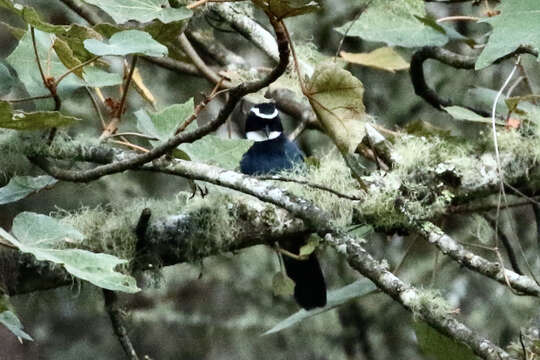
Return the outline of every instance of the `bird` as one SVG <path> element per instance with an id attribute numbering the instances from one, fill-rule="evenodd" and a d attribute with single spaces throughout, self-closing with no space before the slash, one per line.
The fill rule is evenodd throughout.
<path id="1" fill-rule="evenodd" d="M 271 175 L 303 165 L 304 161 L 303 154 L 296 144 L 288 139 L 284 133 L 278 110 L 274 102 L 255 104 L 249 111 L 245 125 L 245 136 L 254 143 L 241 158 L 240 165 L 241 172 L 247 175 Z M 295 282 L 294 297 L 297 303 L 306 310 L 325 306 L 327 301 L 326 282 L 319 261 L 314 251 L 305 260 L 292 257 L 284 254 L 283 259 L 287 276 Z M 278 242 L 280 247 L 295 254 L 299 254 L 300 249 L 305 243 L 307 239 L 305 235 L 298 239 L 284 239 Z"/>

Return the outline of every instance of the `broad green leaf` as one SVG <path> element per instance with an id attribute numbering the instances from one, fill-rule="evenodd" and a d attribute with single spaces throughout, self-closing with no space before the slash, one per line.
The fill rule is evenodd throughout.
<path id="1" fill-rule="evenodd" d="M 401 70 L 407 70 L 410 64 L 406 61 L 390 47 L 382 47 L 367 53 L 355 53 L 341 52 L 340 55 L 345 61 L 387 71 L 393 72 Z"/>
<path id="2" fill-rule="evenodd" d="M 150 142 L 154 147 L 162 143 L 172 137 L 179 125 L 185 121 L 193 112 L 194 107 L 193 98 L 182 104 L 175 104 L 171 105 L 159 112 L 149 114 L 144 110 L 140 110 L 134 113 L 137 119 L 137 126 L 138 130 L 147 135 L 154 137 L 159 140 L 150 140 Z M 182 150 L 178 148 L 173 151 L 173 155 L 177 158 L 186 160 L 190 160 L 189 156 Z M 184 131 L 190 131 L 197 128 L 196 122 L 192 122 Z"/>
<path id="3" fill-rule="evenodd" d="M 15 82 L 8 69 L 4 64 L 0 62 L 0 96 L 4 96 L 10 92 Z"/>
<path id="4" fill-rule="evenodd" d="M 363 96 L 364 89 L 361 81 L 352 75 L 349 71 L 345 70 L 334 64 L 321 64 L 315 70 L 314 74 L 306 84 L 308 98 L 315 113 L 328 134 L 333 140 L 343 154 L 353 153 L 365 134 L 365 126 L 366 117 Z"/>
<path id="5" fill-rule="evenodd" d="M 179 148 L 187 154 L 191 160 L 219 166 L 223 168 L 234 170 L 238 165 L 243 155 L 253 144 L 253 142 L 245 139 L 227 139 L 212 135 L 208 135 L 192 143 L 181 144 Z"/>
<path id="6" fill-rule="evenodd" d="M 347 231 L 350 235 L 355 237 L 358 238 L 362 238 L 371 233 L 374 232 L 373 226 L 369 225 L 355 225 L 348 228 Z"/>
<path id="7" fill-rule="evenodd" d="M 431 46 L 443 46 L 448 42 L 448 38 L 446 34 L 433 28 L 425 24 L 420 18 L 424 18 L 426 14 L 423 0 L 373 0 L 368 7 L 356 21 L 350 22 L 336 29 L 339 32 L 348 36 L 357 36 L 370 41 L 384 42 L 390 46 L 414 47 Z"/>
<path id="8" fill-rule="evenodd" d="M 66 126 L 67 126 L 80 119 L 73 117 L 64 115 L 59 112 L 54 111 L 25 112 L 13 110 L 10 104 L 4 101 L 0 101 L 0 128 L 6 128 L 18 130 L 35 130 Z"/>
<path id="9" fill-rule="evenodd" d="M 274 275 L 272 283 L 273 290 L 274 296 L 281 296 L 286 297 L 294 294 L 295 282 L 283 272 L 279 272 Z"/>
<path id="10" fill-rule="evenodd" d="M 54 40 L 53 50 L 54 49 L 59 59 L 64 65 L 67 69 L 72 69 L 78 66 L 82 63 L 77 57 L 75 57 L 72 50 L 66 42 L 58 38 Z M 75 73 L 78 77 L 82 77 L 83 73 L 83 68 L 80 67 L 73 71 L 74 75 Z"/>
<path id="11" fill-rule="evenodd" d="M 485 109 L 491 112 L 492 107 L 498 91 L 491 89 L 479 87 L 475 87 L 467 91 L 467 95 L 469 95 L 465 98 L 469 100 L 468 104 L 472 104 L 476 108 Z M 508 107 L 507 107 L 503 96 L 500 96 L 497 103 L 496 108 L 496 114 L 499 116 L 508 114 Z"/>
<path id="12" fill-rule="evenodd" d="M 269 13 L 275 16 L 279 19 L 296 16 L 315 11 L 320 9 L 319 1 L 307 0 L 252 0 L 255 4 L 262 8 L 265 12 Z"/>
<path id="13" fill-rule="evenodd" d="M 450 106 L 442 108 L 451 115 L 454 119 L 459 120 L 464 120 L 474 122 L 484 123 L 491 124 L 492 122 L 491 117 L 484 117 L 468 109 L 458 106 Z M 497 120 L 498 125 L 503 125 L 505 124 Z"/>
<path id="14" fill-rule="evenodd" d="M 377 289 L 371 281 L 363 279 L 354 282 L 339 289 L 329 291 L 327 297 L 327 304 L 325 307 L 317 308 L 307 311 L 302 309 L 277 324 L 262 335 L 269 335 L 281 331 L 299 323 L 304 320 L 335 308 L 351 300 L 367 295 Z"/>
<path id="15" fill-rule="evenodd" d="M 99 34 L 90 28 L 78 24 L 66 25 L 54 25 L 43 21 L 35 9 L 29 6 L 25 6 L 18 4 L 14 5 L 12 1 L 8 0 L 0 1 L 0 6 L 7 8 L 22 18 L 26 23 L 43 32 L 54 34 L 64 41 L 69 47 L 75 57 L 76 57 L 81 61 L 87 61 L 91 56 L 84 48 L 82 42 L 84 39 L 93 38 L 100 38 Z M 14 29 L 10 29 L 12 32 L 18 30 Z"/>
<path id="16" fill-rule="evenodd" d="M 178 46 L 176 42 L 179 36 L 184 30 L 187 25 L 188 21 L 177 21 L 168 23 L 164 23 L 158 20 L 154 20 L 151 22 L 145 23 L 143 27 L 137 27 L 138 30 L 142 30 L 150 34 L 153 39 L 166 46 L 167 46 L 169 55 L 167 56 L 176 58 L 179 60 L 189 61 L 188 57 L 177 58 L 176 53 L 178 53 Z M 122 31 L 129 30 L 132 25 L 126 24 L 116 24 L 102 23 L 94 26 L 94 30 L 101 34 L 106 38 L 110 38 L 114 34 Z"/>
<path id="17" fill-rule="evenodd" d="M 34 177 L 28 176 L 16 176 L 10 179 L 8 184 L 0 188 L 0 205 L 1 205 L 17 201 L 35 193 L 49 186 L 56 184 L 57 180 L 52 177 L 47 175 Z"/>
<path id="18" fill-rule="evenodd" d="M 180 125 L 193 113 L 194 108 L 193 97 L 183 104 L 174 104 L 167 107 L 160 112 L 148 114 L 145 110 L 140 110 L 135 113 L 137 120 L 137 128 L 143 133 L 159 139 L 159 141 L 151 142 L 154 146 L 169 139 Z M 185 131 L 196 128 L 196 124 L 194 121 Z"/>
<path id="19" fill-rule="evenodd" d="M 11 311 L 4 311 L 0 313 L 0 324 L 4 325 L 7 329 L 20 339 L 23 339 L 29 341 L 34 341 L 30 335 L 23 331 L 23 325 L 15 314 Z"/>
<path id="20" fill-rule="evenodd" d="M 536 0 L 515 0 L 501 2 L 496 8 L 501 14 L 481 20 L 493 26 L 493 30 L 485 47 L 477 60 L 475 67 L 476 70 L 482 69 L 488 66 L 498 59 L 513 52 L 522 45 L 529 46 L 536 51 L 540 51 L 540 8 L 540 2 Z"/>
<path id="21" fill-rule="evenodd" d="M 167 23 L 189 19 L 192 15 L 192 11 L 184 7 L 178 8 L 173 8 L 169 7 L 168 0 L 84 0 L 85 2 L 96 6 L 100 8 L 113 18 L 115 22 L 120 24 L 131 20 L 135 20 L 141 23 L 145 23 L 158 18 L 162 23 Z"/>
<path id="22" fill-rule="evenodd" d="M 414 323 L 414 327 L 418 344 L 424 354 L 435 360 L 476 360 L 478 359 L 471 350 L 463 344 L 457 342 L 441 334 L 424 322 L 420 321 Z"/>
<path id="23" fill-rule="evenodd" d="M 86 82 L 88 86 L 97 88 L 109 86 L 113 86 L 122 84 L 122 75 L 118 73 L 110 73 L 98 67 L 94 66 L 89 66 L 84 68 L 83 78 Z"/>
<path id="24" fill-rule="evenodd" d="M 111 55 L 117 55 L 124 56 L 130 54 L 141 54 L 149 56 L 160 57 L 167 55 L 168 51 L 166 47 L 156 41 L 147 32 L 136 30 L 127 30 L 116 33 L 110 38 L 108 42 L 104 42 L 94 39 L 88 39 L 84 41 L 84 45 L 87 50 L 96 55 L 102 56 Z"/>
<path id="25" fill-rule="evenodd" d="M 8 57 L 7 61 L 17 72 L 19 78 L 26 88 L 30 96 L 39 96 L 50 93 L 44 85 L 37 64 L 31 38 L 30 31 L 27 31 L 16 48 Z M 35 31 L 36 43 L 42 66 L 47 76 L 56 78 L 64 73 L 68 70 L 55 53 L 53 49 L 53 45 L 56 38 L 55 35 L 42 32 L 36 29 Z M 74 89 L 83 86 L 83 82 L 74 74 L 70 74 L 58 85 L 58 92 L 61 97 L 66 97 L 72 93 Z M 40 100 L 34 102 L 40 108 L 51 108 L 53 100 Z"/>
<path id="26" fill-rule="evenodd" d="M 82 235 L 75 229 L 52 218 L 39 214 L 23 212 L 14 219 L 12 231 L 19 239 L 15 238 L 0 227 L 0 236 L 11 243 L 23 252 L 32 254 L 40 261 L 49 261 L 61 265 L 70 273 L 97 286 L 111 290 L 132 293 L 139 291 L 134 278 L 115 271 L 115 267 L 128 261 L 108 254 L 98 253 L 77 249 L 64 248 L 67 241 L 80 239 Z"/>
<path id="27" fill-rule="evenodd" d="M 301 247 L 299 253 L 300 256 L 305 256 L 309 255 L 315 251 L 319 245 L 319 240 L 318 236 L 314 235 L 313 235 L 311 236 L 310 236 L 306 244 Z"/>
<path id="28" fill-rule="evenodd" d="M 64 242 L 73 243 L 77 243 L 82 241 L 84 237 L 80 232 L 71 226 L 66 224 L 62 224 L 59 220 L 46 215 L 29 212 L 22 212 L 17 215 L 13 221 L 12 233 L 17 238 L 24 241 L 25 245 L 29 246 L 44 247 L 53 247 L 58 244 L 63 244 Z"/>

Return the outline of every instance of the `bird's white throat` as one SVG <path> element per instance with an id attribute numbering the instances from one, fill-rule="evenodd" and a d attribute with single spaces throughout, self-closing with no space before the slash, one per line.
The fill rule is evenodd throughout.
<path id="1" fill-rule="evenodd" d="M 262 130 L 258 130 L 260 131 L 250 131 L 246 133 L 246 137 L 250 140 L 257 142 L 265 141 L 274 139 L 280 136 L 282 132 L 278 131 L 272 131 L 268 133 Z"/>

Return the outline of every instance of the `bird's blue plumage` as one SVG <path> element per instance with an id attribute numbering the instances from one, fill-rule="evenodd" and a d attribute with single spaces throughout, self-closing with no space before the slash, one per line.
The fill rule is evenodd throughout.
<path id="1" fill-rule="evenodd" d="M 274 174 L 284 170 L 289 170 L 303 162 L 303 156 L 301 151 L 295 143 L 290 141 L 283 133 L 280 136 L 274 139 L 254 143 L 250 149 L 244 155 L 240 163 L 240 168 L 242 173 L 250 175 L 261 175 Z"/>
<path id="2" fill-rule="evenodd" d="M 275 105 L 262 103 L 254 106 L 246 120 L 245 132 L 247 137 L 255 132 L 256 137 L 269 140 L 256 141 L 243 156 L 240 163 L 241 172 L 248 175 L 272 175 L 284 170 L 289 170 L 303 164 L 303 154 L 296 144 L 288 139 L 283 133 L 283 129 Z M 308 310 L 317 307 L 325 306 L 327 300 L 325 279 L 315 253 L 311 253 L 306 259 L 302 260 L 286 256 L 282 257 L 287 275 L 295 282 L 294 296 L 299 305 Z M 301 247 L 305 242 L 307 237 L 303 235 L 297 238 L 280 239 L 279 243 L 282 248 L 298 255 Z M 281 133 L 277 138 L 267 139 L 276 131 Z"/>

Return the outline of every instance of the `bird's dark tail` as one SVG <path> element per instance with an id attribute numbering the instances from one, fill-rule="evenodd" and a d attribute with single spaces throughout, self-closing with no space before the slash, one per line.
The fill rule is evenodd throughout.
<path id="1" fill-rule="evenodd" d="M 326 305 L 327 300 L 327 296 L 325 280 L 318 260 L 315 253 L 312 253 L 307 260 L 299 260 L 283 255 L 284 264 L 287 274 L 295 283 L 294 297 L 299 305 L 303 308 L 307 310 L 317 307 L 322 307 Z M 293 252 L 298 253 L 298 251 Z"/>

